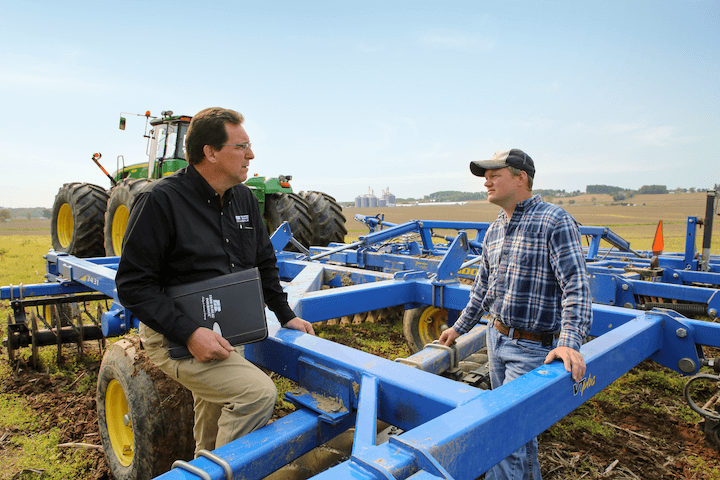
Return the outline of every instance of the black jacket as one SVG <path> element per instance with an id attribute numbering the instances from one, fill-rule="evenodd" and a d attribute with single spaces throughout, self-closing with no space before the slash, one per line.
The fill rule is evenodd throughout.
<path id="1" fill-rule="evenodd" d="M 250 189 L 242 183 L 225 192 L 225 204 L 221 206 L 219 196 L 193 166 L 189 166 L 154 183 L 151 188 L 140 193 L 133 205 L 124 239 L 124 244 L 116 278 L 119 299 L 140 321 L 169 338 L 183 344 L 200 325 L 175 309 L 172 301 L 163 291 L 167 286 L 193 282 L 257 266 L 261 274 L 265 301 L 283 325 L 295 316 L 281 287 L 275 254 L 260 212 L 257 200 Z"/>

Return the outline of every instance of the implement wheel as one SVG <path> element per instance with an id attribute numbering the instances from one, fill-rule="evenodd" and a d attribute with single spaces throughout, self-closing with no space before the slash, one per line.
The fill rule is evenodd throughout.
<path id="1" fill-rule="evenodd" d="M 313 223 L 313 235 L 312 245 L 320 246 L 324 247 L 333 242 L 340 243 L 344 243 L 347 232 L 345 225 L 346 219 L 342 212 L 342 208 L 333 197 L 321 192 L 310 191 L 306 192 L 299 192 L 299 196 L 305 200 L 310 207 Z"/>
<path id="2" fill-rule="evenodd" d="M 123 338 L 112 345 L 104 356 L 98 376 L 97 389 L 97 405 L 99 429 L 105 455 L 113 477 L 118 480 L 151 479 L 169 470 L 176 459 L 192 460 L 194 448 L 193 428 L 193 404 L 190 392 L 159 370 L 141 350 L 136 349 L 135 342 Z"/>
<path id="3" fill-rule="evenodd" d="M 293 193 L 274 193 L 266 197 L 265 206 L 265 218 L 269 232 L 272 233 L 285 221 L 289 222 L 290 229 L 295 239 L 306 247 L 310 247 L 313 238 L 312 219 L 309 205 L 300 197 Z M 290 250 L 296 250 L 291 245 Z"/>
<path id="4" fill-rule="evenodd" d="M 137 194 L 152 182 L 152 179 L 143 178 L 139 179 L 125 179 L 113 188 L 107 203 L 107 208 L 105 214 L 104 238 L 105 256 L 120 256 L 122 249 L 122 244 L 132 205 Z"/>
<path id="5" fill-rule="evenodd" d="M 70 183 L 61 187 L 55 199 L 52 211 L 51 234 L 53 249 L 59 252 L 64 252 L 79 257 L 98 257 L 104 255 L 103 240 L 103 229 L 104 215 L 108 198 L 108 194 L 103 188 L 96 185 L 85 183 Z"/>
<path id="6" fill-rule="evenodd" d="M 412 351 L 416 353 L 423 349 L 425 345 L 439 339 L 443 331 L 447 328 L 448 310 L 435 307 L 429 306 L 404 311 L 403 332 Z"/>

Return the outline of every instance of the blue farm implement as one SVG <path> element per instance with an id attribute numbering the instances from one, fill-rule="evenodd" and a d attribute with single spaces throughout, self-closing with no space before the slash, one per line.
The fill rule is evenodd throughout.
<path id="1" fill-rule="evenodd" d="M 583 226 L 583 234 L 588 236 L 587 259 L 594 285 L 615 280 L 620 286 L 614 289 L 594 287 L 593 293 L 607 302 L 594 302 L 591 338 L 582 348 L 588 371 L 580 382 L 574 382 L 559 362 L 543 366 L 496 390 L 486 390 L 482 368 L 466 371 L 460 364 L 484 349 L 486 325 L 482 322 L 450 348 L 431 343 L 411 356 L 393 361 L 292 330 L 282 329 L 269 311 L 270 334 L 267 340 L 244 347 L 247 359 L 298 384 L 287 396 L 299 409 L 252 433 L 193 460 L 183 457 L 191 440 L 174 429 L 193 413 L 162 389 L 153 387 L 153 374 L 142 360 L 140 345 L 125 339 L 108 347 L 98 379 L 98 416 L 105 453 L 115 478 L 212 479 L 262 479 L 325 444 L 346 441 L 350 444 L 348 456 L 330 462 L 330 468 L 313 471 L 314 479 L 476 479 L 491 466 L 591 398 L 646 358 L 691 378 L 690 383 L 719 381 L 720 360 L 705 358 L 703 347 L 720 348 L 720 325 L 667 309 L 641 310 L 643 297 L 659 298 L 658 303 L 678 303 L 716 308 L 718 259 L 707 254 L 661 254 L 631 251 L 628 244 L 605 228 Z M 431 325 L 440 311 L 444 324 L 451 324 L 468 301 L 472 271 L 488 224 L 420 221 L 393 226 L 364 217 L 372 231 L 354 243 L 312 247 L 307 254 L 283 251 L 293 237 L 286 223 L 272 234 L 283 284 L 295 313 L 312 322 L 334 321 L 388 308 L 404 308 L 406 312 L 421 312 L 415 319 Z M 52 251 L 46 255 L 47 283 L 1 287 L 0 298 L 10 300 L 16 319 L 10 323 L 6 345 L 11 353 L 22 347 L 79 342 L 123 335 L 139 325 L 137 319 L 118 302 L 114 281 L 119 257 L 81 258 Z M 706 419 L 703 428 L 708 439 L 720 447 L 720 416 L 707 405 L 698 405 L 686 394 L 691 407 Z M 75 311 L 84 300 L 105 299 L 111 307 L 83 313 L 88 320 L 81 323 Z M 178 453 L 171 469 L 161 462 L 169 451 Z M 455 230 L 455 234 L 437 237 L 435 232 Z M 599 245 L 602 239 L 614 246 L 612 251 Z M 713 375 L 701 369 L 714 366 Z"/>

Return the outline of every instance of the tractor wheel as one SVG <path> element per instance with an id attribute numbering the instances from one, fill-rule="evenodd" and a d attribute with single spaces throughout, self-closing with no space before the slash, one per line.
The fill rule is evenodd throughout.
<path id="1" fill-rule="evenodd" d="M 108 194 L 101 186 L 85 183 L 70 183 L 61 187 L 55 198 L 52 213 L 51 229 L 52 247 L 59 252 L 63 252 L 80 257 L 104 256 L 104 249 L 102 244 L 104 215 L 108 198 Z"/>
<path id="2" fill-rule="evenodd" d="M 60 303 L 56 304 L 44 305 L 41 313 L 45 321 L 52 327 L 63 327 L 72 325 L 73 313 L 71 304 L 65 303 Z"/>
<path id="3" fill-rule="evenodd" d="M 266 197 L 265 210 L 265 218 L 269 232 L 272 233 L 285 221 L 289 222 L 290 229 L 295 239 L 308 248 L 312 243 L 313 236 L 312 225 L 312 218 L 309 205 L 304 200 L 294 193 L 274 193 Z M 290 250 L 296 250 L 291 245 Z"/>
<path id="4" fill-rule="evenodd" d="M 105 214 L 104 239 L 105 256 L 120 256 L 122 249 L 122 244 L 129 217 L 130 211 L 135 198 L 139 192 L 145 188 L 148 184 L 152 183 L 152 179 L 142 178 L 138 179 L 125 179 L 113 188 L 107 203 L 107 208 Z"/>
<path id="5" fill-rule="evenodd" d="M 305 200 L 310 207 L 313 223 L 313 245 L 325 247 L 333 242 L 344 243 L 347 232 L 345 225 L 346 219 L 342 212 L 342 208 L 333 197 L 321 192 L 309 191 L 307 192 L 299 192 L 299 196 Z"/>
<path id="6" fill-rule="evenodd" d="M 193 425 L 193 401 L 190 392 L 160 371 L 144 353 L 136 347 L 139 342 L 124 338 L 113 344 L 106 352 L 99 371 L 97 385 L 97 405 L 99 429 L 105 455 L 113 477 L 118 480 L 151 479 L 169 470 L 176 459 L 191 460 L 194 452 Z"/>
<path id="7" fill-rule="evenodd" d="M 441 334 L 447 328 L 448 310 L 435 307 L 429 306 L 405 311 L 403 322 L 403 331 L 407 341 L 412 351 L 416 353 L 422 350 L 424 346 L 434 341 L 439 339 Z"/>

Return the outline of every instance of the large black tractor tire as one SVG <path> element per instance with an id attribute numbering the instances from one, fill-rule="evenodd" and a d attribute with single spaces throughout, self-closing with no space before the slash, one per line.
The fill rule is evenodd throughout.
<path id="1" fill-rule="evenodd" d="M 409 346 L 414 353 L 421 351 L 425 346 L 440 338 L 443 331 L 447 328 L 448 310 L 430 306 L 407 310 L 405 311 L 403 321 L 403 331 Z"/>
<path id="2" fill-rule="evenodd" d="M 347 232 L 345 225 L 346 219 L 342 212 L 342 208 L 333 197 L 321 192 L 310 191 L 306 192 L 299 192 L 299 196 L 305 200 L 310 207 L 313 223 L 313 235 L 312 245 L 320 246 L 324 247 L 333 242 L 340 243 L 344 243 Z"/>
<path id="3" fill-rule="evenodd" d="M 68 253 L 80 258 L 104 256 L 103 237 L 103 230 L 104 216 L 108 198 L 108 194 L 102 187 L 87 183 L 69 183 L 60 188 L 55 198 L 52 212 L 51 231 L 52 246 L 55 251 Z"/>
<path id="4" fill-rule="evenodd" d="M 105 214 L 104 238 L 105 256 L 121 256 L 123 238 L 127 227 L 130 211 L 133 203 L 139 192 L 152 183 L 153 179 L 141 178 L 139 179 L 125 179 L 113 188 L 107 203 L 107 208 Z"/>
<path id="5" fill-rule="evenodd" d="M 309 205 L 300 197 L 293 193 L 274 193 L 265 197 L 265 218 L 268 230 L 272 234 L 284 221 L 288 222 L 294 238 L 306 247 L 311 246 L 313 238 L 312 219 Z M 291 250 L 297 250 L 291 244 L 288 248 Z"/>
<path id="6" fill-rule="evenodd" d="M 139 347 L 137 338 L 124 338 L 113 344 L 106 352 L 99 371 L 97 385 L 97 406 L 99 429 L 104 451 L 110 471 L 116 480 L 138 480 L 154 478 L 169 470 L 175 460 L 192 460 L 194 449 L 193 428 L 193 403 L 191 393 L 177 382 L 171 379 L 158 369 Z"/>

